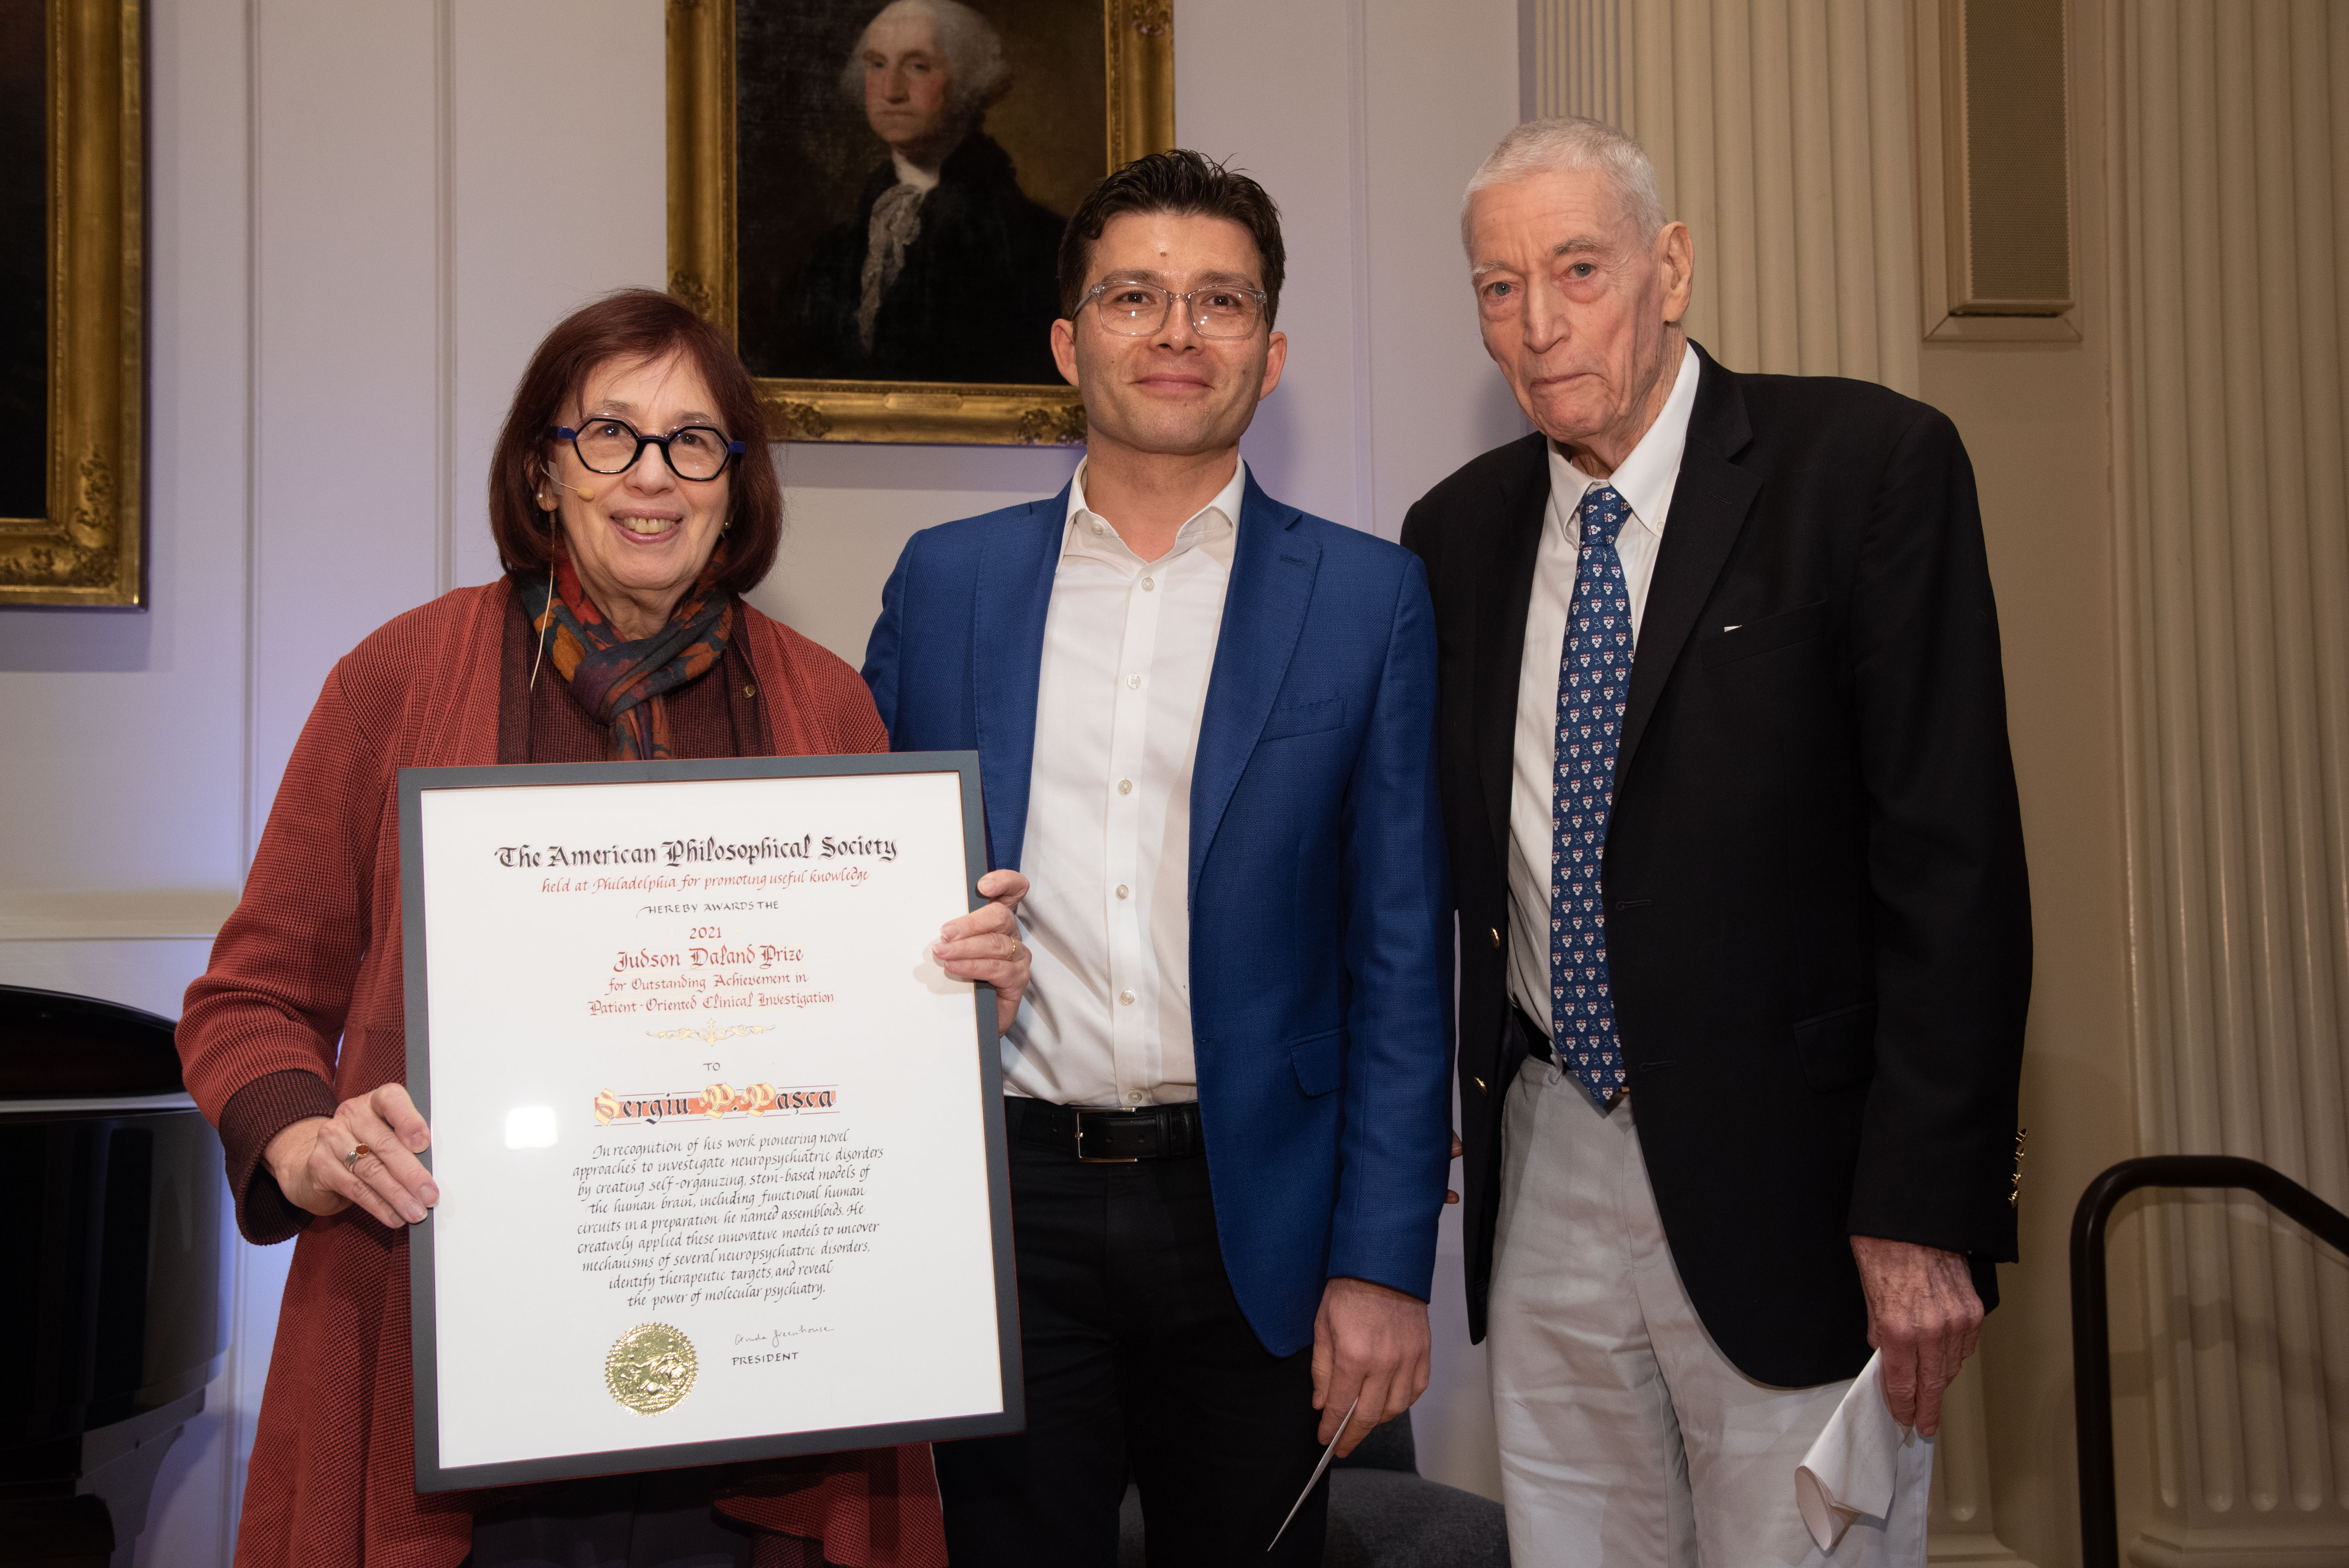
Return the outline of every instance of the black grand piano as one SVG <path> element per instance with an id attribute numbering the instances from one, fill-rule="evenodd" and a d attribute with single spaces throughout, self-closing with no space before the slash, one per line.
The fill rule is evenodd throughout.
<path id="1" fill-rule="evenodd" d="M 183 1090 L 171 1021 L 116 1003 L 0 985 L 0 1563 L 129 1568 L 161 1460 L 223 1366 L 228 1339 L 222 1159 L 216 1135 Z"/>

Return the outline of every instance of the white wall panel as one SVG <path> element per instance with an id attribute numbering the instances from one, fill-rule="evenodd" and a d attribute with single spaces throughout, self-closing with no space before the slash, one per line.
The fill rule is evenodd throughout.
<path id="1" fill-rule="evenodd" d="M 245 284 L 246 230 L 243 10 L 237 0 L 191 0 L 162 7 L 150 20 L 150 69 L 149 532 L 150 609 L 139 612 L 16 608 L 0 613 L 0 710 L 13 739 L 0 749 L 0 918 L 14 890 L 233 886 L 241 880 L 246 474 Z"/>
<path id="2" fill-rule="evenodd" d="M 776 445 L 771 450 L 784 488 L 785 528 L 774 569 L 750 598 L 753 603 L 855 665 L 860 667 L 887 576 L 910 536 L 925 527 L 1053 494 L 1067 482 L 1081 453 L 1068 449 L 871 447 L 813 443 Z"/>
<path id="3" fill-rule="evenodd" d="M 334 662 L 377 625 L 431 598 L 438 588 L 440 291 L 436 9 L 429 0 L 392 0 L 365 6 L 320 5 L 306 0 L 254 0 L 252 74 L 254 123 L 253 761 L 255 812 L 264 813 L 298 731 Z"/>
<path id="4" fill-rule="evenodd" d="M 181 991 L 204 963 L 209 932 L 242 879 L 246 791 L 248 184 L 245 8 L 240 0 L 185 0 L 150 8 L 148 20 L 149 226 L 149 609 L 140 613 L 19 610 L 0 614 L 0 710 L 15 733 L 38 740 L 0 749 L 0 982 L 94 995 L 176 1017 Z M 162 1465 L 138 1558 L 141 1563 L 225 1564 L 236 1490 L 231 1459 L 240 1411 L 224 1374 Z"/>
<path id="5" fill-rule="evenodd" d="M 1470 457 L 1529 431 L 1503 377 L 1485 351 L 1457 223 L 1462 192 L 1475 169 L 1517 120 L 1516 19 L 1514 5 L 1432 6 L 1411 0 L 1368 0 L 1361 156 L 1368 169 L 1358 253 L 1368 274 L 1367 343 L 1361 379 L 1369 390 L 1372 513 L 1363 525 L 1397 538 L 1410 505 Z"/>
<path id="6" fill-rule="evenodd" d="M 1370 493 L 1362 525 L 1396 539 L 1411 504 L 1469 458 L 1528 431 L 1512 394 L 1484 349 L 1457 223 L 1462 191 L 1474 170 L 1519 117 L 1515 6 L 1429 6 L 1408 0 L 1367 0 L 1360 91 L 1357 267 L 1368 284 L 1360 310 L 1366 351 L 1357 377 L 1368 425 L 1364 445 Z M 1432 1318 L 1431 1386 L 1413 1413 L 1423 1472 L 1431 1479 L 1497 1499 L 1499 1465 L 1484 1346 L 1469 1344 L 1458 1208 L 1452 1207 L 1440 1228 Z"/>
<path id="7" fill-rule="evenodd" d="M 661 7 L 646 0 L 504 0 L 493 5 L 440 1 L 447 13 L 445 191 L 450 227 L 443 449 L 448 457 L 443 588 L 491 581 L 499 570 L 487 523 L 486 484 L 491 453 L 522 371 L 548 328 L 579 304 L 622 285 L 663 286 L 666 274 L 664 38 Z"/>
<path id="8" fill-rule="evenodd" d="M 1366 437 L 1356 408 L 1356 377 L 1361 362 L 1354 253 L 1356 152 L 1351 112 L 1359 49 L 1360 5 L 1344 0 L 1294 0 L 1274 6 L 1237 0 L 1184 0 L 1176 6 L 1176 135 L 1183 143 L 1250 174 L 1263 184 L 1282 210 L 1288 272 L 1277 325 L 1290 338 L 1283 385 L 1264 403 L 1241 449 L 1261 482 L 1278 499 L 1336 521 L 1364 526 Z"/>
<path id="9" fill-rule="evenodd" d="M 0 615 L 0 711 L 42 743 L 0 753 L 0 980 L 57 985 L 172 1013 L 241 878 L 295 736 L 334 661 L 384 620 L 495 571 L 483 500 L 488 455 L 520 369 L 548 325 L 594 294 L 665 276 L 663 22 L 658 0 L 391 0 L 364 7 L 277 0 L 150 0 L 152 608 L 135 615 L 15 610 Z M 1291 368 L 1244 448 L 1275 495 L 1392 537 L 1410 501 L 1454 466 L 1523 429 L 1478 345 L 1454 234 L 1459 185 L 1516 112 L 1516 0 L 1432 7 L 1398 0 L 1179 0 L 1177 120 L 1181 139 L 1257 174 L 1283 205 L 1291 257 L 1280 326 L 1292 337 Z M 1079 455 L 1064 449 L 781 447 L 788 512 L 781 561 L 753 599 L 853 662 L 860 660 L 884 577 L 913 530 L 1058 490 Z M 211 1408 L 168 1462 L 140 1563 L 225 1565 L 289 1248 L 238 1248 L 232 1260 L 238 1340 Z M 1489 1491 L 1494 1485 L 1481 1358 L 1465 1349 L 1453 1229 L 1437 1279 L 1438 1378 L 1419 1422 L 1427 1473 Z M 60 917 L 61 896 L 96 892 L 113 901 Z M 611 190 L 586 186 L 573 161 L 592 151 Z"/>

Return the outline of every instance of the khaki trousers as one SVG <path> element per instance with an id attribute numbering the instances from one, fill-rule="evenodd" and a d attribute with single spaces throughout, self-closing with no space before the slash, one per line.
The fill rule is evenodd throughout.
<path id="1" fill-rule="evenodd" d="M 1502 1196 L 1489 1305 L 1489 1362 L 1512 1561 L 1517 1568 L 1909 1568 L 1924 1563 L 1931 1447 L 1918 1443 L 1905 1454 L 1889 1520 L 1858 1519 L 1829 1555 L 1821 1555 L 1797 1513 L 1793 1473 L 1850 1386 L 1849 1379 L 1813 1388 L 1775 1388 L 1744 1377 L 1713 1345 L 1686 1295 L 1667 1244 L 1643 1161 L 1630 1095 L 1602 1114 L 1571 1075 L 1530 1057 L 1510 1088 L 1505 1109 Z"/>

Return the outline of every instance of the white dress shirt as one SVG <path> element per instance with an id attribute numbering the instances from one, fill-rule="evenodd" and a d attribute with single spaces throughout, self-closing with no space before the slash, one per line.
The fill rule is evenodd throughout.
<path id="1" fill-rule="evenodd" d="M 1700 373 L 1697 355 L 1685 347 L 1671 392 L 1654 423 L 1608 481 L 1595 480 L 1550 447 L 1551 488 L 1535 568 L 1519 678 L 1513 761 L 1508 877 L 1512 918 L 1509 977 L 1512 1000 L 1538 1023 L 1549 1023 L 1551 874 L 1557 696 L 1567 627 L 1581 544 L 1578 509 L 1590 486 L 1608 482 L 1623 497 L 1632 513 L 1615 541 L 1630 603 L 1635 652 L 1647 595 L 1681 465 Z"/>
<path id="2" fill-rule="evenodd" d="M 1247 469 L 1237 459 L 1229 483 L 1182 527 L 1166 555 L 1146 563 L 1085 502 L 1083 465 L 1074 477 L 1045 630 L 1021 868 L 1032 885 L 1021 911 L 1022 935 L 1033 953 L 1030 986 L 1002 1047 L 1006 1092 L 1074 1105 L 1135 1106 L 1197 1099 L 1189 994 L 1188 879 L 1191 788 L 1197 741 L 1232 562 Z"/>

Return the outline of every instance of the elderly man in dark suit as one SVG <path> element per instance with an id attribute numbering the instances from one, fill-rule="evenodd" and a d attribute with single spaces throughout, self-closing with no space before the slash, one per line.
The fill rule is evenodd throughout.
<path id="1" fill-rule="evenodd" d="M 1459 1058 L 1472 1328 L 1487 1329 L 1514 1561 L 1521 1564 L 1791 1564 L 1823 1561 L 1795 1510 L 1793 1472 L 1877 1347 L 1890 1414 L 1929 1436 L 2015 1244 L 2009 1170 L 2030 966 L 2029 905 L 1992 599 L 1971 470 L 1954 428 L 1935 410 L 1870 384 L 1732 373 L 1682 335 L 1695 258 L 1687 228 L 1665 221 L 1645 153 L 1603 124 L 1550 119 L 1513 130 L 1472 181 L 1462 221 L 1485 344 L 1537 431 L 1469 462 L 1412 509 L 1402 540 L 1427 562 L 1440 634 L 1439 758 L 1463 943 Z M 1825 1562 L 1923 1562 L 1924 1487 L 1914 1468 L 1885 1517 L 1860 1519 Z"/>

